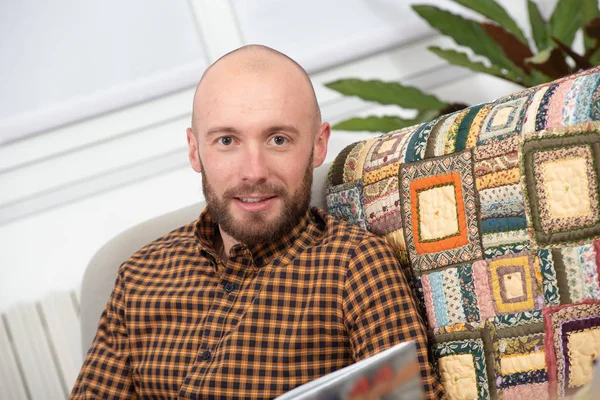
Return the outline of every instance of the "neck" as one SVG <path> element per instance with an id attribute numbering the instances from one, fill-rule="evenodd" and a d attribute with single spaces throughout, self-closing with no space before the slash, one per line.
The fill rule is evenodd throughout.
<path id="1" fill-rule="evenodd" d="M 225 260 L 228 259 L 229 252 L 230 250 L 234 245 L 240 243 L 225 232 L 219 227 L 220 236 L 221 244 L 221 253 L 220 255 L 224 261 Z M 218 248 L 217 245 L 216 248 Z"/>

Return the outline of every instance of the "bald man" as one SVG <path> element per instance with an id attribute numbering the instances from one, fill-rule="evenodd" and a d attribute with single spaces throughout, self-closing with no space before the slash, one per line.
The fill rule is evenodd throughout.
<path id="1" fill-rule="evenodd" d="M 325 160 L 331 125 L 323 123 L 310 78 L 298 64 L 286 56 L 265 46 L 247 46 L 223 56 L 206 71 L 196 90 L 191 128 L 186 129 L 191 167 L 201 175 L 207 206 L 197 219 L 142 248 L 120 267 L 115 286 L 99 322 L 99 327 L 70 398 L 210 398 L 268 399 L 404 341 L 416 340 L 423 383 L 427 398 L 443 398 L 443 390 L 427 358 L 426 332 L 405 279 L 391 250 L 382 239 L 309 206 L 313 171 Z"/>

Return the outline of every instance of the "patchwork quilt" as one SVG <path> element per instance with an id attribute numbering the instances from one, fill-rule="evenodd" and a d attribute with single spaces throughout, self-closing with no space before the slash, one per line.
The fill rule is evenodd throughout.
<path id="1" fill-rule="evenodd" d="M 536 400 L 569 397 L 591 380 L 593 363 L 600 357 L 600 202 L 599 190 L 600 156 L 600 67 L 424 123 L 350 145 L 339 154 L 329 171 L 327 202 L 329 211 L 387 239 L 414 285 L 430 333 L 436 368 L 451 399 L 519 399 L 534 396 Z"/>

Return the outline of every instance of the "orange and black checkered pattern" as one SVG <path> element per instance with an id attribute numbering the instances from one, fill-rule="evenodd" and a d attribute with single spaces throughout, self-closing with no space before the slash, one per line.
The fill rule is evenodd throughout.
<path id="1" fill-rule="evenodd" d="M 135 393 L 141 398 L 228 398 L 251 399 L 273 398 L 291 389 L 377 353 L 397 343 L 410 340 L 416 340 L 424 387 L 429 399 L 443 397 L 443 389 L 428 360 L 425 328 L 416 308 L 410 289 L 390 249 L 383 240 L 348 223 L 334 218 L 313 207 L 290 234 L 256 246 L 234 245 L 228 260 L 222 261 L 213 247 L 213 240 L 218 231 L 208 212 L 203 212 L 197 221 L 177 229 L 140 250 L 121 266 L 112 295 L 101 317 L 97 332 L 70 398 L 129 398 Z"/>

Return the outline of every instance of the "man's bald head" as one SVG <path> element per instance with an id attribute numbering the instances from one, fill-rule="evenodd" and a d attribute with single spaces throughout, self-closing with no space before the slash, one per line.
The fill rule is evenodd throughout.
<path id="1" fill-rule="evenodd" d="M 225 54 L 206 69 L 196 89 L 193 105 L 192 128 L 195 133 L 199 122 L 197 119 L 200 112 L 199 108 L 204 106 L 200 98 L 206 94 L 205 87 L 210 82 L 214 80 L 218 82 L 245 75 L 249 77 L 267 74 L 277 71 L 285 74 L 286 79 L 295 85 L 299 85 L 299 92 L 303 94 L 311 104 L 312 117 L 316 133 L 321 123 L 321 114 L 312 83 L 306 71 L 295 61 L 286 55 L 269 47 L 261 45 L 247 45 Z"/>

